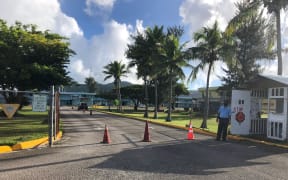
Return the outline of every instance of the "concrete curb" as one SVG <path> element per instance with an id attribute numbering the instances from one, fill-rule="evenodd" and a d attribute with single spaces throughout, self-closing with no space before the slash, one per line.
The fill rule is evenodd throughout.
<path id="1" fill-rule="evenodd" d="M 288 149 L 288 145 L 274 143 L 272 142 L 263 141 L 251 138 L 244 137 L 235 135 L 227 135 L 228 139 L 234 140 L 237 141 L 245 141 L 262 144 L 276 147 Z M 165 123 L 152 121 L 150 120 L 146 120 L 139 118 L 132 117 L 125 115 L 112 113 L 110 112 L 98 110 L 95 111 L 97 111 L 108 114 L 116 116 L 124 117 L 141 121 L 148 121 L 149 123 L 156 124 L 160 125 L 174 128 L 178 129 L 187 130 L 187 132 L 189 128 L 187 127 L 179 126 Z M 215 133 L 205 130 L 198 128 L 193 127 L 193 131 L 196 133 L 211 136 L 216 137 L 216 133 Z"/>
<path id="2" fill-rule="evenodd" d="M 0 154 L 3 153 L 9 153 L 7 152 L 17 151 L 21 150 L 34 148 L 38 147 L 42 145 L 45 145 L 49 143 L 49 141 L 48 137 L 38 139 L 29 141 L 19 143 L 12 146 L 0 146 Z M 61 139 L 63 134 L 61 130 L 56 136 L 56 140 L 54 141 L 57 141 Z"/>

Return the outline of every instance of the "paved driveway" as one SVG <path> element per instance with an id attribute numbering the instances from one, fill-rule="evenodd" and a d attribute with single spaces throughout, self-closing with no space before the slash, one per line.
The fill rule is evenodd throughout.
<path id="1" fill-rule="evenodd" d="M 228 142 L 215 141 L 213 137 L 196 134 L 196 140 L 191 141 L 185 140 L 187 132 L 183 130 L 174 129 L 151 124 L 149 130 L 152 142 L 142 142 L 144 133 L 145 123 L 135 120 L 108 115 L 100 113 L 94 113 L 90 117 L 89 112 L 83 113 L 83 112 L 65 108 L 62 112 L 62 117 L 64 129 L 64 137 L 53 148 L 43 147 L 38 149 L 26 150 L 5 154 L 0 154 L 0 179 L 30 179 L 126 179 L 211 179 L 216 180 L 231 179 L 235 180 L 240 179 L 251 179 L 256 180 L 271 179 L 287 179 L 288 175 L 288 155 L 287 150 L 247 142 L 227 141 Z M 108 126 L 112 142 L 111 144 L 102 144 L 103 135 L 105 124 Z"/>

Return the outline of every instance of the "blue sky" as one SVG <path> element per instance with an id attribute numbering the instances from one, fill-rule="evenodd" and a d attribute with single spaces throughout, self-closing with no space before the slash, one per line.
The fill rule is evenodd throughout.
<path id="1" fill-rule="evenodd" d="M 233 16 L 235 12 L 235 8 L 234 4 L 238 0 L 14 0 L 4 1 L 0 1 L 0 18 L 5 20 L 11 24 L 18 20 L 25 24 L 35 24 L 42 30 L 48 29 L 67 37 L 70 39 L 71 47 L 78 54 L 70 58 L 71 62 L 68 68 L 71 77 L 82 84 L 87 76 L 93 76 L 97 82 L 106 83 L 111 81 L 104 82 L 103 66 L 114 60 L 120 60 L 124 63 L 129 63 L 125 56 L 127 45 L 132 43 L 130 36 L 138 31 L 142 32 L 148 27 L 152 27 L 155 25 L 162 25 L 166 28 L 170 26 L 179 25 L 184 27 L 185 31 L 181 41 L 191 41 L 193 33 L 202 27 L 211 25 L 217 19 L 222 30 L 224 30 L 228 22 Z M 218 62 L 215 66 L 214 70 L 210 79 L 210 86 L 219 86 L 221 83 L 218 77 L 224 74 L 221 69 L 225 64 Z M 206 68 L 203 72 L 199 72 L 197 80 L 187 85 L 190 89 L 195 89 L 206 86 Z M 282 20 L 283 46 L 288 47 L 288 15 L 282 12 Z M 263 65 L 266 74 L 276 74 L 276 63 L 270 62 Z M 135 75 L 136 69 L 131 69 L 131 73 L 123 80 L 135 83 L 142 83 Z M 184 71 L 187 76 L 192 70 L 185 68 Z M 284 62 L 288 57 L 284 53 Z"/>
<path id="2" fill-rule="evenodd" d="M 120 23 L 133 24 L 139 19 L 143 20 L 143 26 L 148 27 L 146 26 L 163 25 L 167 26 L 180 25 L 181 23 L 181 18 L 179 15 L 179 9 L 174 7 L 180 7 L 182 0 L 174 0 L 170 1 L 164 0 L 144 0 L 120 0 L 116 1 L 112 9 L 106 9 L 100 8 L 95 5 L 92 7 L 94 14 L 90 15 L 90 16 L 84 11 L 86 7 L 85 5 L 85 1 L 81 0 L 61 0 L 61 9 L 68 15 L 74 17 L 85 32 L 85 37 L 89 38 L 96 34 L 103 33 L 103 28 L 102 24 L 112 19 Z"/>

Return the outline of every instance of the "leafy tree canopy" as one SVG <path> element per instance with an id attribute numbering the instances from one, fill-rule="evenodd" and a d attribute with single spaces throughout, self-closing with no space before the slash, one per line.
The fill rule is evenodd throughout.
<path id="1" fill-rule="evenodd" d="M 222 77 L 222 79 L 227 87 L 232 88 L 238 88 L 261 72 L 262 70 L 258 62 L 265 60 L 274 58 L 274 54 L 273 50 L 275 30 L 263 16 L 263 12 L 260 8 L 260 4 L 256 4 L 250 3 L 246 1 L 242 1 L 238 3 L 237 2 L 236 6 L 238 10 L 236 15 L 230 22 L 228 26 L 226 31 L 230 30 L 232 36 L 235 41 L 235 48 L 233 51 L 234 55 L 231 59 L 226 61 L 228 66 L 228 70 L 224 69 L 226 76 Z M 249 15 L 247 13 L 249 9 Z M 233 26 L 233 32 L 231 30 Z"/>
<path id="2" fill-rule="evenodd" d="M 66 38 L 48 31 L 38 31 L 35 25 L 24 25 L 17 21 L 14 25 L 9 26 L 4 20 L 0 20 L 0 76 L 4 78 L 0 78 L 0 87 L 3 89 L 12 89 L 16 88 L 20 90 L 35 89 L 42 90 L 47 88 L 52 85 L 59 85 L 66 84 L 72 79 L 68 76 L 68 72 L 66 69 L 70 56 L 76 53 L 70 49 Z"/>
<path id="3" fill-rule="evenodd" d="M 67 66 L 69 63 L 69 57 L 76 53 L 69 48 L 68 39 L 57 34 L 52 33 L 47 30 L 45 31 L 39 31 L 35 25 L 25 25 L 17 21 L 14 25 L 9 26 L 5 21 L 0 19 L 0 78 L 0 88 L 8 90 L 18 89 L 19 90 L 25 90 L 34 89 L 43 90 L 47 89 L 52 85 L 64 85 L 71 81 L 71 79 L 68 75 Z M 4 95 L 7 101 L 9 101 L 8 97 Z"/>

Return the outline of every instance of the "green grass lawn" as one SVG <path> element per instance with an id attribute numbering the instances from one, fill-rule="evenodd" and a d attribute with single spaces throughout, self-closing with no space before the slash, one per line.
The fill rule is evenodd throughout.
<path id="1" fill-rule="evenodd" d="M 128 117 L 139 118 L 146 120 L 156 121 L 159 122 L 176 125 L 185 127 L 190 121 L 190 119 L 194 127 L 200 128 L 203 119 L 201 115 L 200 116 L 198 112 L 193 112 L 191 117 L 189 112 L 180 111 L 176 111 L 171 114 L 172 120 L 171 122 L 166 122 L 167 113 L 162 112 L 158 112 L 158 119 L 154 119 L 153 116 L 154 116 L 154 112 L 150 110 L 149 113 L 149 117 L 148 119 L 143 117 L 144 112 L 142 111 L 144 110 L 134 111 L 126 108 L 126 110 L 124 107 L 124 112 L 120 113 L 118 113 L 113 107 L 112 111 L 113 113 L 118 114 L 124 115 Z M 207 123 L 207 129 L 208 131 L 216 133 L 217 131 L 218 125 L 216 121 L 216 115 L 212 115 L 208 118 Z M 102 108 L 98 110 L 107 111 L 109 111 L 106 109 L 102 109 Z"/>
<path id="2" fill-rule="evenodd" d="M 48 136 L 48 125 L 46 120 L 46 124 L 45 121 L 48 117 L 48 112 L 32 112 L 30 108 L 24 108 L 24 109 L 17 112 L 17 116 L 12 119 L 7 119 L 3 117 L 1 117 L 0 122 L 0 145 L 14 145 L 20 142 L 31 140 Z"/>

